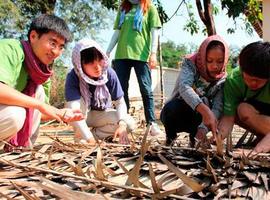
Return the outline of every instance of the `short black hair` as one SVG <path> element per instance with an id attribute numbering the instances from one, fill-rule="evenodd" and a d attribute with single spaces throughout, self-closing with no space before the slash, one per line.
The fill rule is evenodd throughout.
<path id="1" fill-rule="evenodd" d="M 39 37 L 43 34 L 47 33 L 51 31 L 52 31 L 58 34 L 64 38 L 66 43 L 72 41 L 72 35 L 65 21 L 62 19 L 54 15 L 44 14 L 42 14 L 33 20 L 30 26 L 30 28 L 28 32 L 28 39 L 30 38 L 30 34 L 33 30 L 37 32 L 39 35 Z"/>
<path id="2" fill-rule="evenodd" d="M 239 57 L 239 61 L 240 69 L 244 72 L 252 76 L 263 79 L 269 79 L 270 77 L 270 43 L 268 42 L 257 41 L 249 44 L 245 47 L 244 47 L 240 53 Z"/>
<path id="3" fill-rule="evenodd" d="M 97 60 L 98 61 L 103 60 L 101 59 L 105 59 L 104 58 L 100 51 L 99 51 L 94 47 L 90 47 L 92 48 L 88 48 L 81 51 L 81 64 L 86 64 L 91 63 Z"/>

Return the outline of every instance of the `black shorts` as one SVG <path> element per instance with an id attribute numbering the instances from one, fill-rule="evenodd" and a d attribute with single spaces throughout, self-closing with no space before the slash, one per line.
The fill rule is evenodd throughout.
<path id="1" fill-rule="evenodd" d="M 259 100 L 253 99 L 249 99 L 245 102 L 250 104 L 257 110 L 258 110 L 259 113 L 265 115 L 270 116 L 270 104 L 258 101 Z"/>

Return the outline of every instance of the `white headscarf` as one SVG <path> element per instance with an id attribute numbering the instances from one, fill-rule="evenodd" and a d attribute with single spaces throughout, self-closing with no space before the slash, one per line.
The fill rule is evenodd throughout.
<path id="1" fill-rule="evenodd" d="M 95 106 L 104 110 L 109 100 L 110 94 L 106 85 L 106 84 L 108 80 L 107 73 L 107 69 L 109 64 L 109 60 L 105 52 L 100 46 L 100 45 L 93 40 L 91 39 L 82 39 L 76 43 L 74 49 L 73 47 L 72 56 L 72 62 L 74 66 L 75 73 L 76 73 L 79 79 L 80 89 L 81 95 L 84 101 L 85 105 L 88 110 L 91 105 L 91 101 L 92 95 L 89 90 L 89 84 L 93 85 L 97 86 L 96 87 L 93 99 L 95 103 Z M 104 60 L 104 62 L 103 71 L 101 76 L 96 80 L 91 79 L 89 76 L 84 73 L 82 68 L 81 61 L 81 51 L 92 47 L 96 48 L 102 55 Z"/>

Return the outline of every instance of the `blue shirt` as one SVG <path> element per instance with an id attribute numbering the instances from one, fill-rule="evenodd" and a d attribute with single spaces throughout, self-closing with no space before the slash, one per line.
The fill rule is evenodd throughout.
<path id="1" fill-rule="evenodd" d="M 74 70 L 73 68 L 68 74 L 66 79 L 65 88 L 65 97 L 66 101 L 71 101 L 78 100 L 82 97 L 81 96 L 79 85 L 79 79 Z M 110 94 L 111 101 L 115 101 L 121 98 L 124 94 L 118 78 L 114 70 L 110 67 L 108 67 L 108 71 L 107 75 L 108 77 L 108 81 L 106 85 Z M 95 104 L 94 100 L 92 97 L 91 102 L 91 106 L 90 106 L 92 110 L 101 110 L 103 109 L 94 106 Z M 96 86 L 89 84 L 89 90 L 93 97 L 95 92 Z M 107 108 L 111 107 L 111 103 L 107 103 L 109 104 L 104 107 Z"/>

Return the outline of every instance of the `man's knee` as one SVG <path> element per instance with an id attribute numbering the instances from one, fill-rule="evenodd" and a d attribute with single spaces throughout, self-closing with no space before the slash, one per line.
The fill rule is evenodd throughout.
<path id="1" fill-rule="evenodd" d="M 7 139 L 11 137 L 17 133 L 23 126 L 25 120 L 26 112 L 24 108 L 13 106 L 7 106 L 5 109 L 1 110 L 2 115 L 0 121 L 0 138 L 5 139 Z"/>
<path id="2" fill-rule="evenodd" d="M 247 103 L 241 103 L 237 108 L 237 112 L 239 119 L 242 123 L 246 123 L 245 124 L 249 122 L 253 115 L 257 113 L 257 112 L 252 105 L 251 105 Z"/>

